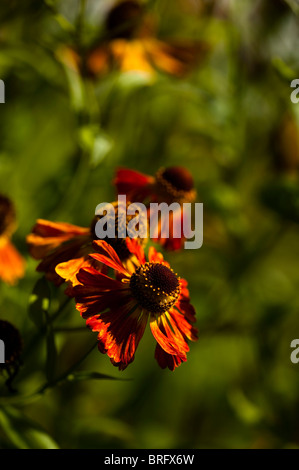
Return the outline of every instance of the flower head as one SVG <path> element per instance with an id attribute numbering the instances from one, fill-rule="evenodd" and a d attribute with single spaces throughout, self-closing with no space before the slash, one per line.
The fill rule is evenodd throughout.
<path id="1" fill-rule="evenodd" d="M 114 181 L 118 194 L 125 194 L 132 202 L 144 202 L 148 200 L 152 202 L 166 202 L 170 204 L 173 202 L 178 202 L 181 204 L 185 202 L 193 202 L 196 197 L 196 191 L 194 187 L 194 181 L 192 175 L 186 168 L 178 166 L 173 166 L 159 169 L 154 176 L 146 175 L 131 169 L 121 168 L 118 169 Z"/>
<path id="2" fill-rule="evenodd" d="M 154 75 L 157 70 L 179 77 L 183 76 L 187 73 L 206 55 L 207 45 L 202 42 L 161 40 L 156 37 L 157 23 L 156 18 L 147 12 L 144 5 L 136 0 L 122 0 L 117 2 L 108 12 L 104 22 L 103 34 L 87 51 L 78 53 L 68 48 L 63 48 L 58 53 L 59 57 L 67 66 L 93 77 L 97 77 L 115 69 L 125 72 L 135 71 L 145 73 L 150 76 Z"/>
<path id="3" fill-rule="evenodd" d="M 11 241 L 11 237 L 16 228 L 16 217 L 14 205 L 8 197 L 0 194 L 0 279 L 9 284 L 15 284 L 17 280 L 23 276 L 25 263 L 23 258 L 12 243 Z"/>
<path id="4" fill-rule="evenodd" d="M 38 272 L 44 272 L 48 280 L 52 281 L 56 286 L 61 284 L 65 281 L 55 270 L 60 263 L 68 263 L 68 279 L 74 279 L 77 272 L 85 263 L 89 252 L 92 240 L 90 228 L 81 227 L 63 222 L 53 222 L 42 219 L 38 219 L 31 232 L 26 239 L 30 255 L 35 259 L 41 261 L 36 268 Z"/>
<path id="5" fill-rule="evenodd" d="M 163 219 L 159 219 L 157 228 L 158 236 L 157 240 L 167 249 L 172 250 L 177 250 L 181 248 L 184 241 L 184 237 L 175 237 L 175 232 L 182 233 L 183 221 L 183 212 L 181 209 L 184 203 L 191 203 L 195 201 L 196 197 L 196 192 L 192 175 L 186 168 L 178 166 L 159 168 L 154 177 L 130 169 L 118 168 L 114 182 L 118 194 L 125 194 L 131 201 L 149 204 L 152 202 L 160 203 L 164 202 L 169 205 L 175 202 L 179 204 L 178 209 L 169 213 L 166 230 L 163 224 Z M 178 225 L 179 230 L 175 230 Z"/>
<path id="6" fill-rule="evenodd" d="M 99 252 L 89 255 L 94 259 L 115 270 L 116 279 L 107 276 L 93 268 L 84 268 L 80 270 L 77 276 L 79 283 L 72 288 L 71 295 L 76 299 L 76 306 L 82 317 L 86 319 L 86 325 L 98 334 L 98 347 L 101 352 L 107 354 L 110 358 L 111 362 L 121 370 L 125 369 L 134 359 L 135 352 L 146 327 L 148 320 L 153 335 L 157 342 L 155 353 L 155 357 L 162 368 L 168 367 L 172 371 L 183 362 L 187 360 L 188 340 L 196 341 L 197 329 L 192 325 L 195 321 L 195 312 L 193 307 L 190 303 L 187 283 L 184 279 L 180 279 L 163 258 L 154 248 L 150 247 L 147 262 L 142 247 L 133 239 L 126 239 L 127 247 L 135 256 L 138 262 L 134 272 L 129 272 L 123 265 L 114 249 L 104 241 L 95 241 L 94 246 Z"/>

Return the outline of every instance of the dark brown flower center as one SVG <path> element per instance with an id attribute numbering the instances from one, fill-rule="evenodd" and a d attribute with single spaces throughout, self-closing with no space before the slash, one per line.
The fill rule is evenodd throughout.
<path id="1" fill-rule="evenodd" d="M 160 200 L 164 200 L 166 202 L 177 202 L 181 203 L 186 202 L 192 202 L 195 198 L 195 193 L 193 177 L 188 170 L 182 167 L 176 166 L 177 167 L 160 168 L 156 174 L 156 186 L 157 190 Z"/>
<path id="2" fill-rule="evenodd" d="M 143 8 L 139 3 L 132 0 L 123 1 L 116 5 L 109 13 L 106 19 L 106 28 L 108 32 L 110 38 L 120 38 L 129 39 L 135 36 L 135 35 L 138 30 L 142 20 L 143 12 Z"/>
<path id="3" fill-rule="evenodd" d="M 139 267 L 132 275 L 130 281 L 130 286 L 132 294 L 142 307 L 154 314 L 161 314 L 169 310 L 176 302 L 180 293 L 180 284 L 179 277 L 168 267 L 160 263 L 146 263 Z"/>
<path id="4" fill-rule="evenodd" d="M 188 191 L 192 190 L 194 186 L 194 182 L 192 176 L 189 171 L 182 167 L 170 167 L 165 169 L 162 173 L 162 177 L 169 183 L 178 191 Z"/>
<path id="5" fill-rule="evenodd" d="M 14 207 L 12 203 L 6 196 L 2 195 L 0 195 L 0 235 L 1 235 L 6 232 L 12 230 L 15 220 L 15 211 Z"/>

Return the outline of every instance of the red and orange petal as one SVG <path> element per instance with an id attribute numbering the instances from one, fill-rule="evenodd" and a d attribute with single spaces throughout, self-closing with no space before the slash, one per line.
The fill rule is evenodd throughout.
<path id="1" fill-rule="evenodd" d="M 36 270 L 39 272 L 44 272 L 48 280 L 58 286 L 64 282 L 64 280 L 72 282 L 75 278 L 76 273 L 75 271 L 77 263 L 83 263 L 87 266 L 91 265 L 92 263 L 88 255 L 92 250 L 91 243 L 88 245 L 84 245 L 88 242 L 89 238 L 76 237 L 74 239 L 64 243 L 55 249 L 45 257 L 37 267 Z M 63 265 L 65 262 L 69 264 L 63 266 L 61 271 L 67 277 L 63 278 L 57 270 L 56 271 L 57 266 Z"/>
<path id="2" fill-rule="evenodd" d="M 118 367 L 120 370 L 124 370 L 134 359 L 136 350 L 145 330 L 147 322 L 147 316 L 142 314 L 142 311 L 133 299 L 125 304 L 103 313 L 99 316 L 95 316 L 87 319 L 86 324 L 94 331 L 98 333 L 98 348 L 100 352 L 108 355 L 113 365 Z"/>
<path id="3" fill-rule="evenodd" d="M 187 353 L 189 349 L 188 344 L 180 333 L 178 338 L 174 337 L 177 333 L 177 329 L 174 334 L 171 330 L 166 319 L 162 316 L 157 320 L 152 320 L 150 324 L 152 333 L 157 342 L 155 353 L 155 358 L 162 369 L 167 367 L 171 370 L 173 370 L 183 362 L 187 360 Z"/>
<path id="4" fill-rule="evenodd" d="M 157 343 L 155 351 L 155 358 L 162 369 L 168 368 L 172 371 L 177 367 L 183 362 L 186 362 L 188 356 L 184 355 L 174 355 L 166 353 L 161 347 L 158 343 Z"/>
<path id="5" fill-rule="evenodd" d="M 163 316 L 162 316 L 156 320 L 151 320 L 151 330 L 157 342 L 155 353 L 155 358 L 162 369 L 167 367 L 171 370 L 173 370 L 188 359 L 186 354 L 189 350 L 187 340 L 197 341 L 197 329 L 192 326 L 182 315 L 173 308 Z"/>
<path id="6" fill-rule="evenodd" d="M 109 307 L 116 307 L 126 302 L 130 299 L 130 293 L 127 285 L 117 280 L 111 278 L 91 267 L 81 269 L 77 275 L 78 282 L 80 283 L 71 289 L 71 294 L 75 299 L 77 308 L 83 318 L 87 318 L 97 314 Z"/>
<path id="7" fill-rule="evenodd" d="M 0 239 L 0 279 L 6 283 L 12 285 L 16 284 L 17 281 L 24 276 L 25 268 L 25 261 L 24 259 L 9 239 L 9 238 L 3 235 Z"/>
<path id="8" fill-rule="evenodd" d="M 26 239 L 30 254 L 33 258 L 42 260 L 37 267 L 37 271 L 46 273 L 46 277 L 56 285 L 62 284 L 64 280 L 56 271 L 57 266 L 65 262 L 69 262 L 67 276 L 68 280 L 74 280 L 76 264 L 85 263 L 85 265 L 90 265 L 90 261 L 87 255 L 92 251 L 91 244 L 91 234 L 89 228 L 85 228 L 62 222 L 52 222 L 45 220 L 39 219 L 33 229 L 31 234 L 28 235 Z M 67 274 L 65 269 L 64 274 Z"/>
<path id="9" fill-rule="evenodd" d="M 183 228 L 184 226 L 184 216 L 180 206 L 180 208 L 174 211 L 170 211 L 167 219 L 161 217 L 161 213 L 157 214 L 156 221 L 157 219 L 157 225 L 155 228 L 152 221 L 151 231 L 156 234 L 152 239 L 157 242 L 167 250 L 170 251 L 177 251 L 183 248 L 184 243 L 186 239 L 184 236 Z M 151 217 L 151 221 L 155 220 Z"/>
<path id="10" fill-rule="evenodd" d="M 129 200 L 133 202 L 144 202 L 147 198 L 151 196 L 153 191 L 154 178 L 150 176 L 144 174 L 133 170 L 123 168 L 119 168 L 116 173 L 116 176 L 113 182 L 116 187 L 118 195 L 126 195 Z"/>
<path id="11" fill-rule="evenodd" d="M 62 222 L 53 222 L 42 219 L 38 219 L 30 234 L 26 238 L 27 243 L 30 255 L 35 259 L 42 259 L 54 249 L 56 248 L 66 241 L 79 236 L 87 237 L 90 233 L 90 229 Z"/>
<path id="12" fill-rule="evenodd" d="M 86 255 L 81 257 L 64 262 L 57 265 L 55 269 L 56 274 L 68 284 L 68 286 L 65 291 L 66 295 L 72 296 L 72 287 L 73 287 L 80 283 L 77 277 L 78 272 L 79 273 L 80 269 L 92 267 L 104 273 L 108 273 L 108 269 L 106 266 L 91 259 L 90 255 Z"/>

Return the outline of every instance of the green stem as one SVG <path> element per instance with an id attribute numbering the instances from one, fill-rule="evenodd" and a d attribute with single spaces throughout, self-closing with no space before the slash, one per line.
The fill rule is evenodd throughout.
<path id="1" fill-rule="evenodd" d="M 32 336 L 30 342 L 28 342 L 28 345 L 22 356 L 23 361 L 39 343 L 43 338 L 47 331 L 47 324 L 45 327 L 40 330 Z M 49 324 L 52 324 L 64 310 L 65 308 L 69 303 L 72 300 L 69 296 L 59 307 L 57 311 L 49 318 Z"/>
<path id="2" fill-rule="evenodd" d="M 67 299 L 63 302 L 55 313 L 50 317 L 49 322 L 49 323 L 53 323 L 62 312 L 72 299 L 71 297 L 67 297 Z"/>
<path id="3" fill-rule="evenodd" d="M 95 348 L 96 347 L 98 342 L 96 341 L 78 361 L 74 364 L 65 372 L 54 380 L 43 385 L 36 393 L 41 395 L 42 394 L 49 388 L 53 388 L 56 384 L 57 385 L 67 379 L 68 376 L 74 372 L 77 368 L 88 356 Z"/>

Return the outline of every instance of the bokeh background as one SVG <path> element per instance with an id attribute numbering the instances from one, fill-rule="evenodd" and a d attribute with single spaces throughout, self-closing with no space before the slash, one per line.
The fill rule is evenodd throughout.
<path id="1" fill-rule="evenodd" d="M 290 82 L 299 76 L 298 49 L 298 2 L 277 0 L 151 0 L 143 3 L 158 20 L 157 37 L 207 42 L 210 53 L 186 75 L 180 78 L 158 72 L 154 76 L 113 70 L 95 80 L 81 75 L 61 61 L 60 48 L 89 43 L 102 29 L 106 12 L 113 3 L 109 0 L 13 0 L 0 5 L 0 77 L 6 84 L 6 103 L 0 106 L 0 188 L 16 205 L 19 226 L 12 239 L 26 259 L 26 276 L 15 286 L 0 285 L 0 318 L 11 321 L 20 331 L 24 344 L 23 364 L 14 383 L 18 391 L 11 396 L 0 376 L 0 448 L 102 448 L 106 449 L 165 448 L 299 448 L 299 365 L 290 361 L 290 342 L 299 336 L 299 272 L 298 267 L 299 245 L 299 105 L 290 101 Z M 155 343 L 148 329 L 138 348 L 134 362 L 123 373 L 113 367 L 108 358 L 95 349 L 80 363 L 96 338 L 85 326 L 71 301 L 54 323 L 51 338 L 35 325 L 27 310 L 34 285 L 42 276 L 35 271 L 37 262 L 29 258 L 25 240 L 37 218 L 89 226 L 97 203 L 114 200 L 115 192 L 111 181 L 118 165 L 153 175 L 160 166 L 185 165 L 193 174 L 199 202 L 204 203 L 204 241 L 201 249 L 164 253 L 178 274 L 188 279 L 191 299 L 197 311 L 198 343 L 191 343 L 187 361 L 173 372 L 160 369 L 154 358 Z M 47 365 L 54 357 L 57 376 L 77 362 L 80 372 L 96 372 L 110 377 L 102 380 L 67 380 L 32 400 L 25 398 L 46 382 Z M 64 288 L 45 286 L 51 293 L 49 315 L 53 315 L 64 301 Z"/>

